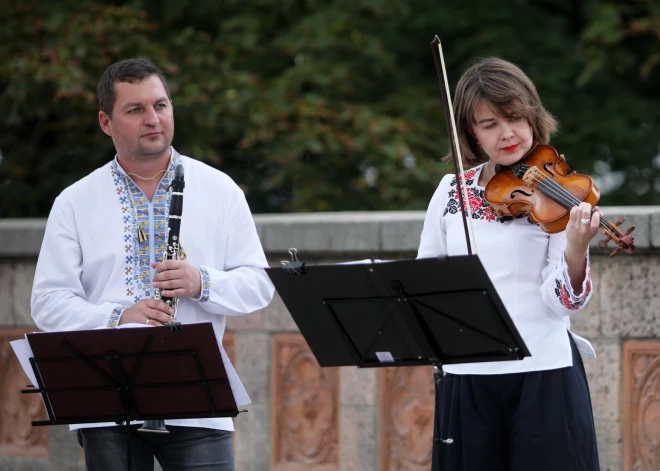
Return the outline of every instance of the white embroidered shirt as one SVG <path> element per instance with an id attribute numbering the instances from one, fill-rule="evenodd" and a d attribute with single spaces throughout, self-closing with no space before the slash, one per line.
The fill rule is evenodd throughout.
<path id="1" fill-rule="evenodd" d="M 587 256 L 587 267 L 581 293 L 577 296 L 572 289 L 563 255 L 566 242 L 565 231 L 550 235 L 524 217 L 501 222 L 484 199 L 484 188 L 477 184 L 483 164 L 465 172 L 465 183 L 472 215 L 475 243 L 478 255 L 484 267 L 532 356 L 519 361 L 470 363 L 444 366 L 446 372 L 456 374 L 497 374 L 554 369 L 573 365 L 567 330 L 570 326 L 570 316 L 583 308 L 592 295 L 592 284 Z M 468 254 L 455 176 L 451 173 L 442 179 L 428 207 L 417 258 L 462 255 Z M 580 352 L 593 357 L 594 352 L 589 342 L 572 333 Z"/>
<path id="2" fill-rule="evenodd" d="M 271 300 L 274 289 L 264 269 L 268 265 L 248 206 L 242 191 L 227 175 L 199 161 L 180 155 L 173 148 L 170 163 L 151 202 L 127 175 L 115 159 L 64 190 L 55 200 L 48 221 L 36 269 L 31 301 L 32 315 L 38 327 L 44 331 L 80 330 L 116 327 L 124 310 L 141 300 L 155 297 L 151 281 L 156 272 L 150 267 L 151 261 L 161 261 L 167 241 L 169 206 L 168 188 L 178 162 L 184 166 L 185 185 L 180 237 L 188 262 L 199 269 L 203 287 L 198 299 L 181 298 L 176 319 L 183 324 L 211 321 L 226 366 L 233 369 L 222 347 L 226 316 L 247 314 L 265 307 Z M 234 430 L 231 418 L 168 420 L 165 424 Z M 147 241 L 138 241 L 137 223 L 143 227 Z"/>

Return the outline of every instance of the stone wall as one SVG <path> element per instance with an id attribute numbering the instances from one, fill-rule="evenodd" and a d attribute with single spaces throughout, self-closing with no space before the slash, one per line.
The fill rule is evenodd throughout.
<path id="1" fill-rule="evenodd" d="M 430 470 L 433 399 L 431 367 L 374 369 L 340 368 L 320 369 L 278 296 L 266 309 L 247 316 L 230 318 L 224 344 L 252 400 L 248 413 L 238 416 L 234 441 L 237 471 L 260 470 L 365 471 Z M 592 270 L 596 290 L 588 308 L 575 317 L 573 329 L 593 342 L 598 358 L 584 360 L 590 383 L 603 470 L 650 471 L 660 468 L 660 207 L 603 208 L 610 221 L 623 214 L 627 224 L 634 224 L 638 250 L 634 256 L 622 254 L 612 258 L 595 247 L 592 253 Z M 18 394 L 27 382 L 7 343 L 34 328 L 29 311 L 29 299 L 34 270 L 45 222 L 41 220 L 0 220 L 0 421 L 0 470 L 84 470 L 80 448 L 66 427 L 32 428 L 29 421 L 44 418 L 39 399 Z M 297 247 L 300 259 L 312 264 L 368 258 L 395 259 L 414 258 L 424 217 L 424 212 L 370 212 L 255 216 L 259 233 L 272 267 L 280 265 L 290 247 Z"/>

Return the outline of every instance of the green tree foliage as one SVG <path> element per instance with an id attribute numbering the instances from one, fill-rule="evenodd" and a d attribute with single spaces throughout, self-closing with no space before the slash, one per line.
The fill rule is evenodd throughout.
<path id="1" fill-rule="evenodd" d="M 660 52 L 659 17 L 651 2 L 546 0 L 431 2 L 424 0 L 137 0 L 127 1 L 57 0 L 26 1 L 0 7 L 0 152 L 0 216 L 46 216 L 55 196 L 64 188 L 113 157 L 112 141 L 98 129 L 95 90 L 100 75 L 110 63 L 129 57 L 147 57 L 159 65 L 170 79 L 176 119 L 175 146 L 183 153 L 201 159 L 231 175 L 243 187 L 254 212 L 405 209 L 425 209 L 437 182 L 450 168 L 439 160 L 447 151 L 445 124 L 429 43 L 436 33 L 442 38 L 451 83 L 455 82 L 473 58 L 495 55 L 517 62 L 535 82 L 547 108 L 559 118 L 563 128 L 553 143 L 577 170 L 594 174 L 608 188 L 607 174 L 620 177 L 603 197 L 603 205 L 658 203 L 657 170 L 652 163 L 660 142 L 657 79 Z"/>

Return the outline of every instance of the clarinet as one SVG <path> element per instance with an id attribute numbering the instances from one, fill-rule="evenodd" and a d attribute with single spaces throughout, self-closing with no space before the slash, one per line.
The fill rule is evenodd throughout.
<path id="1" fill-rule="evenodd" d="M 182 255 L 182 251 L 179 238 L 183 203 L 183 190 L 185 186 L 183 165 L 179 164 L 175 170 L 175 174 L 170 186 L 170 203 L 168 225 L 167 231 L 168 235 L 167 244 L 163 256 L 163 261 L 170 260 L 179 260 Z M 162 296 L 161 289 L 155 289 L 154 298 L 165 302 L 175 311 L 172 313 L 173 321 L 166 324 L 172 330 L 179 330 L 180 324 L 176 320 L 176 316 L 179 300 L 178 298 Z M 150 420 L 146 419 L 138 431 L 142 432 L 163 433 L 170 433 L 165 426 L 164 420 Z"/>
<path id="2" fill-rule="evenodd" d="M 167 244 L 161 261 L 172 260 L 177 260 L 181 259 L 182 253 L 180 242 L 180 230 L 183 202 L 183 191 L 185 186 L 183 165 L 179 164 L 175 170 L 175 174 L 170 186 L 170 203 L 167 234 L 168 234 Z M 155 289 L 155 299 L 166 302 L 174 311 L 172 316 L 175 321 L 179 300 L 179 298 L 161 296 L 161 289 Z"/>

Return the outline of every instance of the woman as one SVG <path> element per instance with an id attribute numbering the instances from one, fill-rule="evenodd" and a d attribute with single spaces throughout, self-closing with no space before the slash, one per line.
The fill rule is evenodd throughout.
<path id="1" fill-rule="evenodd" d="M 477 62 L 465 72 L 458 83 L 454 99 L 454 112 L 463 161 L 468 166 L 477 165 L 460 176 L 468 192 L 472 212 L 472 224 L 479 257 L 532 355 L 520 361 L 460 364 L 443 367 L 446 374 L 438 387 L 433 464 L 433 471 L 598 471 L 599 467 L 594 424 L 587 382 L 579 351 L 594 357 L 592 345 L 568 331 L 571 315 L 584 308 L 592 294 L 588 250 L 589 242 L 599 231 L 600 211 L 584 202 L 571 210 L 566 231 L 550 235 L 526 218 L 500 220 L 484 199 L 484 188 L 500 167 L 516 163 L 537 143 L 546 145 L 557 127 L 556 121 L 543 107 L 533 82 L 516 66 L 496 57 Z M 429 205 L 417 258 L 460 255 L 467 251 L 455 175 L 447 175 L 442 180 Z"/>

